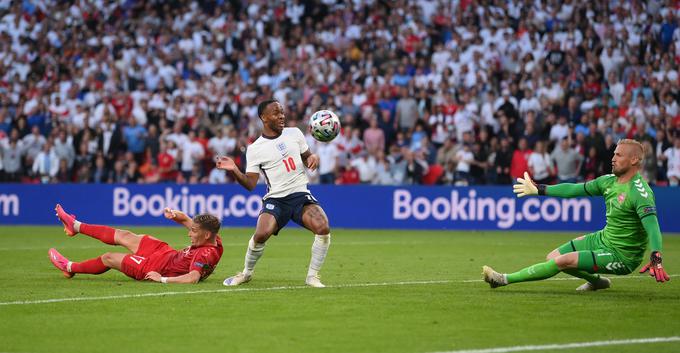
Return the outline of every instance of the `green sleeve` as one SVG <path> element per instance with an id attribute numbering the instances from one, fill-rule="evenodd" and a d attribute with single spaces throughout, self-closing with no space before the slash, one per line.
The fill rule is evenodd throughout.
<path id="1" fill-rule="evenodd" d="M 662 238 L 659 225 L 658 220 L 655 214 L 649 214 L 641 219 L 642 224 L 649 238 L 650 246 L 650 251 L 662 251 Z"/>
<path id="2" fill-rule="evenodd" d="M 635 210 L 649 238 L 649 240 L 651 251 L 662 251 L 662 239 L 660 229 L 658 222 L 655 200 L 653 193 L 646 184 L 635 184 L 634 181 L 630 194 L 633 199 Z"/>
<path id="3" fill-rule="evenodd" d="M 548 186 L 546 188 L 546 195 L 567 198 L 590 196 L 602 196 L 607 184 L 609 184 L 614 176 L 610 174 L 599 177 L 593 180 L 583 183 L 573 184 L 575 183 L 565 183 Z"/>
<path id="4" fill-rule="evenodd" d="M 586 189 L 586 184 L 581 183 L 577 184 L 571 183 L 561 183 L 563 184 L 552 185 L 546 186 L 546 196 L 553 196 L 567 198 L 579 197 L 586 196 L 590 196 Z"/>

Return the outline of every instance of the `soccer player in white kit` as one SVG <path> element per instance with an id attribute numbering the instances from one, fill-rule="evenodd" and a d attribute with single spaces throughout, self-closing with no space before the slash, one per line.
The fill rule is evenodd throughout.
<path id="1" fill-rule="evenodd" d="M 264 175 L 267 186 L 267 192 L 263 199 L 263 206 L 257 221 L 256 229 L 248 244 L 243 271 L 224 280 L 224 286 L 236 286 L 250 281 L 256 263 L 263 253 L 266 241 L 284 227 L 290 219 L 311 231 L 315 234 L 306 284 L 313 287 L 324 287 L 319 278 L 318 273 L 324 262 L 330 243 L 330 228 L 326 214 L 307 188 L 308 180 L 304 167 L 315 170 L 319 163 L 319 157 L 311 152 L 301 131 L 297 128 L 285 128 L 285 117 L 282 105 L 277 100 L 266 100 L 258 105 L 258 115 L 264 124 L 262 135 L 249 146 L 246 153 L 247 165 L 245 173 L 242 173 L 231 158 L 224 156 L 219 157 L 216 162 L 217 168 L 227 170 L 245 189 L 252 190 L 256 186 L 260 173 Z"/>

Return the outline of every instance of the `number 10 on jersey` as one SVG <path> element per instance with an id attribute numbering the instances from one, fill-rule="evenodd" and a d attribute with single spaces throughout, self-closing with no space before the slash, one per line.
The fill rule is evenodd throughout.
<path id="1" fill-rule="evenodd" d="M 291 156 L 292 157 L 285 158 L 283 159 L 283 163 L 285 166 L 287 172 L 290 172 L 296 170 L 296 166 L 293 157 Z"/>

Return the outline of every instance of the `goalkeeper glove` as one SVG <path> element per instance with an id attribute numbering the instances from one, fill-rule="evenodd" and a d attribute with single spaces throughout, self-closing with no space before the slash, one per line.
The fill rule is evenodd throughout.
<path id="1" fill-rule="evenodd" d="M 527 172 L 524 173 L 524 178 L 517 178 L 517 184 L 513 184 L 513 192 L 519 197 L 534 195 L 545 195 L 545 185 L 536 185 L 532 180 Z"/>
<path id="2" fill-rule="evenodd" d="M 653 251 L 650 256 L 650 262 L 641 269 L 639 273 L 644 273 L 649 271 L 650 276 L 655 277 L 657 282 L 663 282 L 670 281 L 670 278 L 663 268 L 662 263 L 662 258 L 661 253 L 657 251 Z"/>

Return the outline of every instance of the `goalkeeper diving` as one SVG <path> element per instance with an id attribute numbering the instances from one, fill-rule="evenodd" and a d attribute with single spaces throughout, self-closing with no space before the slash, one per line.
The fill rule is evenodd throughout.
<path id="1" fill-rule="evenodd" d="M 662 265 L 662 238 L 658 222 L 653 192 L 640 174 L 644 153 L 642 144 L 629 138 L 618 141 L 612 160 L 612 174 L 601 176 L 585 183 L 564 183 L 556 185 L 535 185 L 526 172 L 523 178 L 518 178 L 512 190 L 520 197 L 538 195 L 568 198 L 590 196 L 603 196 L 606 204 L 606 224 L 604 229 L 579 237 L 560 246 L 547 255 L 547 261 L 530 266 L 513 273 L 504 274 L 494 271 L 491 267 L 483 266 L 484 280 L 493 288 L 514 283 L 547 279 L 561 272 L 584 279 L 586 283 L 578 287 L 577 291 L 589 291 L 609 288 L 612 282 L 601 274 L 627 275 L 632 272 L 641 264 L 648 245 L 651 251 L 650 262 L 641 269 L 640 273 L 648 272 L 658 283 L 670 280 Z"/>

